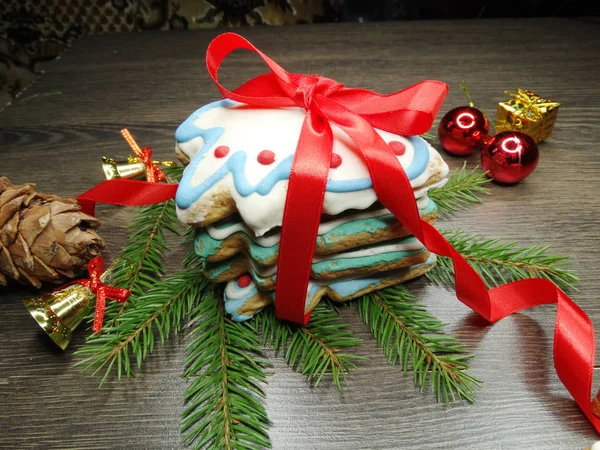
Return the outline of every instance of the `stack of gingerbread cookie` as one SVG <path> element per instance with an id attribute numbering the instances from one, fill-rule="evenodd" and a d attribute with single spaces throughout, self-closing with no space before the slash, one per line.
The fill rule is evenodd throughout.
<path id="1" fill-rule="evenodd" d="M 195 250 L 204 263 L 206 276 L 213 281 L 227 283 L 224 293 L 227 310 L 235 320 L 244 320 L 274 300 L 281 226 L 289 175 L 305 112 L 299 108 L 260 109 L 223 99 L 205 106 L 191 115 L 177 130 L 177 155 L 188 164 L 176 195 L 178 217 L 185 223 L 197 227 Z M 377 199 L 367 170 L 349 137 L 332 124 L 334 137 L 333 152 L 306 301 L 306 312 L 310 311 L 325 294 L 336 301 L 348 300 L 369 292 L 399 283 L 423 274 L 433 266 L 435 258 Z M 410 181 L 422 218 L 432 224 L 437 216 L 437 207 L 427 196 L 428 189 L 446 182 L 448 167 L 437 152 L 421 137 L 404 137 L 377 130 L 397 156 Z"/>

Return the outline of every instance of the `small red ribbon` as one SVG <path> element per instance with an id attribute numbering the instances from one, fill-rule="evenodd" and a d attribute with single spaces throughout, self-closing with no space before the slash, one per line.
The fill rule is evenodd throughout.
<path id="1" fill-rule="evenodd" d="M 101 332 L 104 318 L 106 303 L 106 299 L 110 299 L 121 303 L 126 301 L 131 293 L 128 289 L 111 286 L 105 284 L 100 280 L 104 267 L 104 263 L 101 257 L 98 256 L 89 261 L 88 268 L 90 278 L 75 281 L 75 283 L 88 287 L 96 296 L 96 306 L 92 329 L 95 332 Z"/>
<path id="2" fill-rule="evenodd" d="M 121 134 L 137 157 L 142 161 L 146 168 L 146 181 L 152 183 L 158 182 L 166 180 L 166 174 L 152 161 L 152 149 L 148 147 L 141 149 L 127 128 L 121 130 Z"/>
<path id="3" fill-rule="evenodd" d="M 146 177 L 147 181 L 152 183 L 157 182 L 165 181 L 166 177 L 165 173 L 152 161 L 152 150 L 149 146 L 145 148 L 141 149 L 140 153 L 136 153 L 142 161 L 146 167 Z"/>
<path id="4" fill-rule="evenodd" d="M 95 206 L 96 202 L 124 206 L 140 206 L 160 203 L 174 198 L 177 190 L 178 184 L 153 183 L 137 180 L 118 178 L 116 179 L 106 180 L 88 190 L 79 196 L 77 198 L 83 212 L 90 215 L 95 215 Z"/>

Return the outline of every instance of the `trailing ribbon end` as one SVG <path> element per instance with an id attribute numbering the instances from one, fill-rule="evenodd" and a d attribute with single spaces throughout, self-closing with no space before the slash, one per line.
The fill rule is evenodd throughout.
<path id="1" fill-rule="evenodd" d="M 124 206 L 140 206 L 160 203 L 174 198 L 177 190 L 178 184 L 160 184 L 128 179 L 113 179 L 111 180 L 106 180 L 77 197 L 83 212 L 90 215 L 94 215 L 95 211 L 95 205 L 97 202 Z"/>
<path id="2" fill-rule="evenodd" d="M 452 258 L 456 277 L 457 298 L 491 323 L 513 313 L 536 305 L 558 303 L 554 347 L 554 363 L 560 379 L 599 433 L 600 420 L 597 416 L 600 394 L 590 403 L 595 347 L 593 326 L 583 311 L 557 287 L 547 280 L 529 279 L 506 284 L 489 291 L 477 273 L 443 236 L 431 225 L 421 220 L 408 178 L 393 152 L 373 128 L 377 128 L 400 135 L 417 135 L 429 130 L 447 92 L 447 85 L 438 81 L 423 81 L 393 94 L 383 95 L 360 89 L 350 89 L 318 76 L 288 73 L 244 38 L 234 33 L 225 33 L 214 39 L 207 50 L 206 61 L 209 73 L 222 95 L 230 99 L 258 107 L 282 107 L 297 106 L 307 110 L 307 117 L 303 125 L 292 166 L 284 212 L 276 291 L 276 312 L 278 317 L 305 325 L 307 318 L 304 314 L 307 286 L 331 154 L 331 122 L 335 123 L 354 141 L 369 171 L 377 197 L 431 252 Z M 257 53 L 271 72 L 252 79 L 231 92 L 218 83 L 218 71 L 223 60 L 235 49 L 244 49 Z"/>

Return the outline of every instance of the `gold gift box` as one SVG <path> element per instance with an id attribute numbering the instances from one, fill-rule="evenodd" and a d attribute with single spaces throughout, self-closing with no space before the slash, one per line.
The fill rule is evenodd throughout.
<path id="1" fill-rule="evenodd" d="M 560 103 L 547 99 L 542 98 L 532 92 L 518 88 L 516 93 L 505 91 L 506 94 L 513 97 L 506 101 L 499 102 L 496 117 L 496 130 L 498 133 L 504 131 L 517 131 L 522 132 L 530 136 L 538 143 L 544 140 L 550 136 L 556 120 Z"/>

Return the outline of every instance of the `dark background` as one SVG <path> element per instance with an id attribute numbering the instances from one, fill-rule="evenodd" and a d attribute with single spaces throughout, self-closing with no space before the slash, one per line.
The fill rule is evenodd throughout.
<path id="1" fill-rule="evenodd" d="M 373 20 L 381 21 L 389 20 L 457 19 L 527 17 L 547 17 L 558 16 L 565 17 L 598 15 L 600 8 L 595 0 L 587 1 L 552 0 L 494 1 L 468 0 L 464 1 L 426 0 L 375 0 L 371 1 L 359 0 L 331 0 L 337 18 L 342 21 Z"/>
<path id="2" fill-rule="evenodd" d="M 420 0 L 0 0 L 0 110 L 17 97 L 43 72 L 46 63 L 60 56 L 78 37 L 88 34 L 106 34 L 161 30 L 165 31 L 204 28 L 256 26 L 268 25 L 272 26 L 329 22 L 360 22 L 402 20 L 509 18 L 516 17 L 547 17 L 600 16 L 600 7 L 596 0 L 514 0 L 496 1 L 468 0 L 464 1 Z"/>

